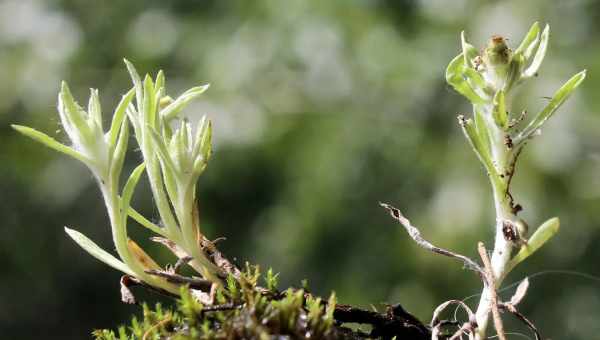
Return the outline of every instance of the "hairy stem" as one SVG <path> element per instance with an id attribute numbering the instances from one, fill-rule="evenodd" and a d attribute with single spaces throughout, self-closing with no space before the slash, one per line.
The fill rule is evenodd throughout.
<path id="1" fill-rule="evenodd" d="M 491 260 L 491 267 L 495 281 L 495 287 L 499 286 L 509 270 L 507 265 L 511 257 L 513 242 L 505 236 L 505 225 L 513 225 L 516 218 L 511 197 L 509 191 L 509 187 L 514 171 L 514 164 L 515 150 L 505 144 L 506 133 L 493 122 L 491 112 L 495 108 L 490 104 L 478 108 L 484 112 L 489 133 L 492 162 L 495 169 L 488 169 L 490 181 L 492 186 L 496 214 L 495 239 Z M 480 340 L 484 339 L 491 309 L 492 299 L 492 288 L 486 286 L 483 290 L 476 314 L 476 320 L 478 325 L 476 339 Z"/>

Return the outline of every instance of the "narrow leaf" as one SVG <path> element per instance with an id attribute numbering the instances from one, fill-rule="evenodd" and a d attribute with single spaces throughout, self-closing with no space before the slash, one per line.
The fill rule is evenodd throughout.
<path id="1" fill-rule="evenodd" d="M 75 230 L 65 227 L 66 233 L 80 246 L 90 254 L 97 259 L 114 268 L 126 274 L 134 276 L 134 272 L 124 263 L 112 255 L 101 248 L 91 240 L 87 237 L 81 233 Z"/>
<path id="2" fill-rule="evenodd" d="M 13 130 L 14 129 L 20 133 L 52 149 L 70 156 L 88 165 L 93 163 L 90 159 L 79 152 L 70 147 L 60 143 L 53 138 L 41 132 L 29 127 L 18 125 L 12 125 Z"/>
<path id="3" fill-rule="evenodd" d="M 136 90 L 136 99 L 138 111 L 142 109 L 143 90 L 140 76 L 139 75 L 133 64 L 126 59 L 123 59 L 125 63 Z"/>
<path id="4" fill-rule="evenodd" d="M 145 121 L 145 123 L 154 128 L 156 128 L 156 94 L 154 85 L 152 79 L 148 74 L 144 79 L 144 85 L 143 87 L 144 91 L 143 110 Z"/>
<path id="5" fill-rule="evenodd" d="M 131 174 L 125 185 L 122 193 L 121 204 L 121 209 L 123 213 L 122 215 L 124 220 L 126 220 L 134 190 L 142 174 L 145 169 L 145 163 L 141 163 L 141 164 L 137 166 Z"/>
<path id="6" fill-rule="evenodd" d="M 122 126 L 120 129 L 119 137 L 117 141 L 117 144 L 114 149 L 110 163 L 110 170 L 112 178 L 115 180 L 115 184 L 118 184 L 118 179 L 121 173 L 123 166 L 128 144 L 129 136 L 129 126 L 127 120 L 122 120 Z"/>
<path id="7" fill-rule="evenodd" d="M 515 54 L 522 54 L 527 61 L 533 52 L 533 50 L 537 47 L 539 40 L 540 28 L 538 22 L 535 22 L 531 27 L 527 34 L 519 46 L 515 51 Z"/>
<path id="8" fill-rule="evenodd" d="M 165 76 L 163 70 L 159 70 L 159 71 L 156 77 L 155 83 L 155 87 L 156 89 L 160 89 L 165 87 Z"/>
<path id="9" fill-rule="evenodd" d="M 576 74 L 563 85 L 553 96 L 553 97 L 543 110 L 535 116 L 535 117 L 527 126 L 517 138 L 517 142 L 520 142 L 528 138 L 544 124 L 554 113 L 568 98 L 573 91 L 579 86 L 586 76 L 586 71 L 584 70 Z"/>
<path id="10" fill-rule="evenodd" d="M 461 53 L 450 62 L 446 70 L 446 79 L 447 83 L 451 85 L 455 90 L 464 96 L 468 99 L 474 104 L 481 103 L 485 103 L 484 99 L 479 96 L 471 87 L 468 82 L 464 78 L 464 72 L 465 68 L 463 54 Z"/>
<path id="11" fill-rule="evenodd" d="M 474 69 L 469 67 L 465 67 L 463 75 L 465 79 L 469 85 L 478 96 L 487 100 L 489 96 L 485 93 L 487 86 L 486 82 L 481 74 Z"/>
<path id="12" fill-rule="evenodd" d="M 462 31 L 461 34 L 461 42 L 464 59 L 464 65 L 467 67 L 474 67 L 473 60 L 474 59 L 478 56 L 478 51 L 473 45 L 469 44 L 466 40 L 464 31 Z"/>
<path id="13" fill-rule="evenodd" d="M 523 245 L 520 250 L 510 261 L 507 267 L 511 270 L 518 264 L 534 253 L 556 234 L 559 231 L 560 223 L 559 219 L 555 217 L 548 220 L 541 225 L 534 233 L 528 241 L 527 244 Z"/>
<path id="14" fill-rule="evenodd" d="M 499 90 L 494 97 L 494 102 L 493 100 L 494 107 L 493 114 L 494 120 L 498 127 L 504 130 L 508 129 L 508 115 L 506 110 L 505 95 L 503 90 Z"/>
<path id="15" fill-rule="evenodd" d="M 523 73 L 523 77 L 526 78 L 536 75 L 539 68 L 545 56 L 547 48 L 549 36 L 549 25 L 546 25 L 541 35 L 539 46 L 533 59 L 533 60 L 529 66 Z"/>
<path id="16" fill-rule="evenodd" d="M 109 147 L 114 148 L 119 133 L 119 129 L 125 117 L 125 112 L 135 94 L 135 88 L 132 88 L 122 97 L 114 112 L 109 133 Z"/>
<path id="17" fill-rule="evenodd" d="M 164 237 L 167 237 L 166 231 L 164 229 L 153 223 L 138 212 L 133 208 L 130 206 L 128 210 L 128 215 L 136 221 L 136 222 L 150 230 Z"/>
<path id="18" fill-rule="evenodd" d="M 175 173 L 177 169 L 172 159 L 165 143 L 157 132 L 153 129 L 149 127 L 149 133 L 158 152 L 157 153 L 160 159 L 166 168 L 164 171 L 171 171 Z"/>
<path id="19" fill-rule="evenodd" d="M 101 107 L 98 90 L 96 89 L 90 89 L 90 97 L 88 103 L 88 113 L 93 119 L 102 132 L 103 129 L 102 114 Z"/>
<path id="20" fill-rule="evenodd" d="M 82 136 L 90 141 L 91 141 L 91 132 L 85 118 L 85 113 L 81 107 L 76 102 L 72 95 L 66 82 L 61 82 L 61 91 L 59 94 L 59 110 L 62 118 L 67 120 L 63 123 L 66 127 L 70 127 L 75 130 Z"/>
<path id="21" fill-rule="evenodd" d="M 477 129 L 477 133 L 481 142 L 482 148 L 481 152 L 482 152 L 484 156 L 491 160 L 492 158 L 491 152 L 492 138 L 484 116 L 485 112 L 482 112 L 482 108 L 478 106 L 474 106 L 474 118 L 475 128 Z"/>
<path id="22" fill-rule="evenodd" d="M 161 111 L 161 115 L 168 121 L 176 117 L 178 113 L 186 107 L 189 102 L 197 97 L 206 91 L 209 87 L 208 83 L 207 85 L 202 86 L 194 87 L 188 90 L 167 106 Z"/>
<path id="23" fill-rule="evenodd" d="M 474 123 L 472 119 L 466 119 L 462 116 L 458 116 L 459 122 L 464 134 L 475 153 L 488 172 L 492 172 L 494 168 L 489 154 L 489 150 L 485 148 L 482 142 Z"/>
<path id="24" fill-rule="evenodd" d="M 129 238 L 127 245 L 130 252 L 141 266 L 145 270 L 162 270 L 162 268 L 135 242 Z"/>
<path id="25" fill-rule="evenodd" d="M 205 129 L 202 134 L 202 138 L 200 144 L 200 152 L 202 155 L 205 161 L 208 161 L 212 153 L 212 122 L 208 119 L 207 122 L 205 126 Z"/>

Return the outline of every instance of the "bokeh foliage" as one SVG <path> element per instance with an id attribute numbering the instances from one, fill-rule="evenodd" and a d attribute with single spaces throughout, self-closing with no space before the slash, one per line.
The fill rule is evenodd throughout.
<path id="1" fill-rule="evenodd" d="M 563 79 L 586 67 L 589 79 L 523 155 L 515 178 L 514 193 L 524 207 L 522 216 L 534 226 L 547 216 L 560 216 L 562 227 L 557 238 L 506 279 L 508 283 L 521 279 L 523 274 L 551 270 L 573 270 L 598 276 L 600 231 L 600 100 L 595 94 L 600 85 L 594 76 L 600 69 L 599 4 L 593 1 L 421 1 L 138 1 L 116 2 L 7 0 L 0 3 L 0 213 L 3 219 L 0 241 L 0 327 L 7 338 L 84 338 L 95 328 L 113 328 L 141 310 L 119 303 L 118 274 L 85 254 L 63 234 L 63 225 L 75 227 L 103 245 L 110 245 L 109 221 L 91 176 L 83 166 L 24 139 L 9 128 L 10 122 L 32 126 L 64 141 L 55 108 L 61 78 L 69 81 L 76 98 L 85 99 L 88 87 L 99 87 L 103 106 L 112 108 L 130 85 L 121 61 L 126 55 L 143 73 L 164 69 L 170 80 L 168 92 L 174 96 L 195 84 L 211 82 L 211 89 L 187 111 L 192 121 L 205 113 L 214 121 L 215 154 L 198 186 L 203 227 L 209 237 L 228 237 L 219 245 L 227 255 L 281 271 L 281 287 L 306 279 L 325 297 L 334 289 L 340 302 L 359 304 L 398 303 L 427 321 L 433 308 L 442 301 L 478 293 L 478 279 L 449 260 L 432 256 L 416 247 L 379 206 L 378 200 L 396 204 L 435 243 L 474 256 L 476 241 L 492 238 L 493 211 L 485 177 L 463 139 L 454 116 L 470 109 L 444 82 L 444 66 L 458 52 L 459 32 L 464 29 L 478 47 L 494 32 L 518 40 L 534 20 L 550 23 L 553 31 L 549 51 L 537 82 L 521 89 L 517 107 L 541 108 Z M 582 340 L 599 331 L 600 299 L 599 282 L 567 274 L 548 274 L 535 277 L 522 309 L 548 337 Z M 144 194 L 143 182 L 133 205 L 150 216 L 157 216 Z M 147 241 L 148 234 L 132 225 L 131 230 L 141 244 Z M 138 159 L 129 158 L 126 166 L 133 167 Z"/>

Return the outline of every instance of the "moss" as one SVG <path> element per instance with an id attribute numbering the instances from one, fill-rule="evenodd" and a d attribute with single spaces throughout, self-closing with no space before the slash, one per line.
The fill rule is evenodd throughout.
<path id="1" fill-rule="evenodd" d="M 93 331 L 96 340 L 155 339 L 270 339 L 274 338 L 293 339 L 336 339 L 355 338 L 352 331 L 343 328 L 335 324 L 334 315 L 336 300 L 333 293 L 326 304 L 321 298 L 313 296 L 303 289 L 290 288 L 281 293 L 277 289 L 277 276 L 270 269 L 264 278 L 267 288 L 258 287 L 260 274 L 257 267 L 248 266 L 240 280 L 229 277 L 224 288 L 217 289 L 214 304 L 206 307 L 196 300 L 189 288 L 184 286 L 174 308 L 164 308 L 160 303 L 151 308 L 146 304 L 142 305 L 142 318 L 133 317 L 129 325 L 120 327 L 116 331 L 104 329 Z"/>

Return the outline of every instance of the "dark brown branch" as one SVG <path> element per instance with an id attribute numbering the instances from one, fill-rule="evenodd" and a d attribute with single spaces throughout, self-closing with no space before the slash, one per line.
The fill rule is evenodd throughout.
<path id="1" fill-rule="evenodd" d="M 338 304 L 335 308 L 334 313 L 335 320 L 340 323 L 350 323 L 369 324 L 373 327 L 369 336 L 375 338 L 391 338 L 395 336 L 399 339 L 430 339 L 430 331 L 417 319 L 406 311 L 399 305 L 390 306 L 385 314 L 358 308 L 347 305 Z"/>
<path id="2" fill-rule="evenodd" d="M 514 305 L 508 304 L 500 304 L 499 307 L 509 312 L 514 315 L 520 320 L 527 325 L 528 328 L 534 333 L 536 340 L 541 340 L 542 338 L 540 333 L 533 323 L 528 319 L 513 306 Z"/>
<path id="3" fill-rule="evenodd" d="M 388 204 L 379 202 L 383 208 L 387 209 L 392 217 L 402 224 L 410 236 L 419 246 L 435 253 L 457 259 L 463 262 L 466 268 L 476 271 L 481 276 L 482 280 L 485 276 L 484 270 L 474 261 L 466 256 L 455 253 L 446 249 L 435 246 L 423 238 L 419 230 L 411 224 L 411 223 L 407 218 L 403 216 L 400 210 Z"/>
<path id="4" fill-rule="evenodd" d="M 129 304 L 137 304 L 135 297 L 129 288 L 136 286 L 140 286 L 154 292 L 164 296 L 177 298 L 179 296 L 171 293 L 163 289 L 155 287 L 144 282 L 132 276 L 128 275 L 123 275 L 120 280 L 121 292 L 121 298 L 122 302 Z"/>
<path id="5" fill-rule="evenodd" d="M 531 331 L 535 334 L 536 340 L 541 340 L 541 335 L 533 323 L 517 310 L 516 307 L 522 300 L 525 296 L 527 292 L 529 285 L 529 281 L 526 277 L 518 286 L 514 294 L 511 298 L 510 302 L 506 303 L 500 303 L 499 306 L 500 308 L 509 312 L 514 315 L 529 327 Z"/>
<path id="6" fill-rule="evenodd" d="M 145 273 L 156 276 L 164 278 L 169 282 L 177 284 L 188 284 L 191 289 L 195 289 L 200 290 L 204 292 L 209 292 L 213 284 L 211 281 L 203 279 L 183 276 L 175 273 L 170 273 L 165 271 L 155 270 L 145 270 Z"/>

